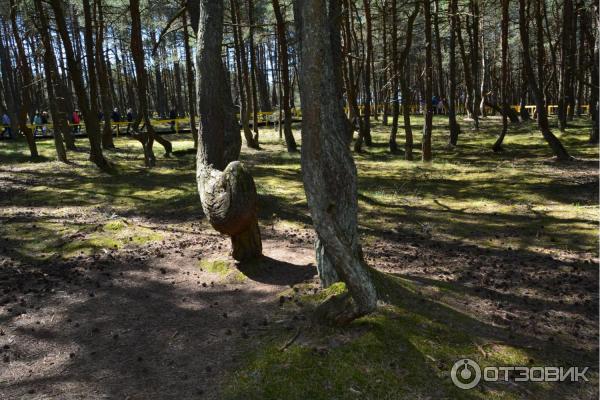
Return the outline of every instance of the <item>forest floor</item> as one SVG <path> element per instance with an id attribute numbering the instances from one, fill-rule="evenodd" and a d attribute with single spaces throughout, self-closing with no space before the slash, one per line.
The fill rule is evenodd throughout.
<path id="1" fill-rule="evenodd" d="M 156 169 L 145 169 L 139 144 L 128 138 L 116 139 L 117 150 L 106 153 L 120 168 L 117 176 L 103 175 L 87 162 L 86 140 L 78 139 L 82 152 L 72 153 L 69 166 L 53 161 L 53 141 L 38 141 L 42 159 L 29 162 L 24 142 L 0 141 L 0 399 L 573 399 L 598 398 L 598 148 L 586 144 L 590 122 L 579 119 L 560 137 L 577 161 L 557 165 L 533 124 L 511 125 L 503 154 L 490 151 L 501 126 L 496 118 L 485 119 L 480 132 L 471 131 L 465 123 L 457 148 L 446 147 L 446 119 L 435 117 L 434 163 L 409 162 L 387 152 L 387 127 L 374 123 L 375 145 L 355 157 L 359 173 L 360 230 L 367 262 L 374 268 L 381 302 L 378 311 L 340 330 L 310 325 L 310 309 L 328 295 L 344 289 L 342 284 L 320 291 L 314 265 L 313 234 L 302 186 L 298 154 L 287 154 L 274 130 L 262 130 L 263 150 L 243 149 L 242 158 L 254 175 L 260 196 L 260 220 L 265 258 L 250 264 L 237 264 L 228 257 L 229 242 L 210 228 L 203 217 L 196 190 L 192 146 L 189 135 L 170 135 L 175 151 L 171 158 L 159 157 Z M 567 366 L 589 367 L 588 382 L 542 383 L 521 382 L 481 383 L 474 390 L 461 390 L 453 386 L 449 375 L 454 362 L 467 356 L 482 365 Z M 413 119 L 418 133 L 421 119 Z M 415 160 L 420 157 L 417 137 Z"/>

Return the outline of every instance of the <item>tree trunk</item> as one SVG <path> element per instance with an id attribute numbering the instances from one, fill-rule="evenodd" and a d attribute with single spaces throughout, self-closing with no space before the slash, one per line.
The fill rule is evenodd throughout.
<path id="1" fill-rule="evenodd" d="M 49 99 L 53 99 L 57 97 L 57 88 L 59 84 L 59 79 L 58 70 L 51 41 L 51 37 L 46 13 L 41 2 L 34 2 L 40 23 L 40 28 L 39 32 L 44 48 L 44 65 L 47 90 Z M 66 115 L 60 112 L 55 101 L 49 101 L 49 107 L 53 122 L 54 128 L 53 136 L 58 160 L 66 163 L 68 162 L 63 136 L 68 129 Z"/>
<path id="2" fill-rule="evenodd" d="M 227 75 L 221 56 L 221 49 L 223 37 L 223 1 L 201 0 L 197 38 L 197 85 L 199 104 L 200 124 L 196 174 L 199 193 L 204 213 L 214 229 L 231 237 L 233 258 L 242 261 L 260 257 L 262 253 L 262 246 L 257 218 L 257 208 L 258 198 L 253 178 L 241 163 L 236 161 L 240 154 L 241 142 L 239 127 L 236 119 Z"/>
<path id="3" fill-rule="evenodd" d="M 507 103 L 507 90 L 508 68 L 508 35 L 509 13 L 509 0 L 501 0 L 502 17 L 501 24 L 501 58 L 502 67 L 501 78 L 501 85 L 500 89 L 501 93 L 501 106 L 504 112 L 502 114 L 502 132 L 493 146 L 493 151 L 496 152 L 502 151 L 502 144 L 508 129 L 508 124 L 507 111 L 509 107 Z"/>
<path id="4" fill-rule="evenodd" d="M 402 98 L 403 125 L 405 133 L 405 160 L 413 160 L 413 136 L 411 123 L 410 108 L 412 101 L 412 93 L 409 86 L 409 75 L 408 58 L 411 50 L 414 30 L 414 24 L 420 8 L 420 2 L 415 0 L 413 12 L 409 16 L 406 29 L 405 45 L 400 55 L 399 70 L 399 79 Z"/>
<path id="5" fill-rule="evenodd" d="M 103 51 L 104 33 L 104 16 L 102 2 L 101 0 L 96 0 L 98 12 L 98 20 L 96 34 L 96 60 L 98 72 L 98 86 L 100 90 L 100 97 L 104 119 L 102 138 L 102 147 L 105 149 L 115 149 L 113 140 L 111 118 L 111 114 L 113 106 L 112 99 L 110 92 L 109 72 Z"/>
<path id="6" fill-rule="evenodd" d="M 190 121 L 190 126 L 195 148 L 198 146 L 198 134 L 196 116 L 195 82 L 194 78 L 192 54 L 189 42 L 188 22 L 187 9 L 182 15 L 183 22 L 184 38 L 185 63 L 186 65 L 186 84 L 188 105 Z"/>
<path id="7" fill-rule="evenodd" d="M 144 157 L 146 166 L 151 167 L 155 165 L 155 157 L 153 151 L 153 144 L 154 140 L 158 141 L 164 148 L 168 157 L 172 151 L 172 146 L 170 142 L 156 135 L 151 123 L 148 113 L 148 109 L 147 96 L 148 92 L 147 87 L 148 76 L 145 69 L 141 32 L 141 22 L 139 6 L 139 0 L 130 0 L 131 24 L 131 51 L 134 61 L 137 79 L 136 80 L 138 94 L 139 108 L 136 118 L 132 125 L 134 135 L 139 140 L 143 147 L 144 151 Z M 143 132 L 138 129 L 141 121 L 144 122 L 146 132 Z"/>
<path id="8" fill-rule="evenodd" d="M 530 55 L 528 6 L 531 0 L 519 0 L 519 28 L 523 54 L 523 62 L 531 92 L 535 100 L 538 117 L 538 125 L 543 136 L 553 151 L 559 161 L 567 161 L 572 159 L 560 141 L 551 131 L 549 126 L 546 105 L 544 95 L 538 83 L 538 79 L 533 69 Z M 544 64 L 544 47 L 542 17 L 542 9 L 541 0 L 533 0 L 536 4 L 536 14 L 537 58 L 538 74 L 543 77 L 542 71 Z"/>
<path id="9" fill-rule="evenodd" d="M 371 5 L 370 7 L 371 0 L 363 0 L 364 9 L 366 24 L 366 51 L 364 75 L 363 79 L 365 95 L 363 104 L 364 108 L 364 114 L 363 131 L 362 135 L 367 146 L 372 146 L 371 125 L 370 123 L 371 111 L 372 93 L 371 88 L 371 68 L 373 57 L 372 21 L 371 14 Z"/>
<path id="10" fill-rule="evenodd" d="M 18 127 L 18 95 L 15 82 L 17 80 L 9 56 L 8 49 L 9 43 L 4 41 L 9 37 L 7 27 L 2 20 L 0 24 L 3 34 L 3 38 L 0 38 L 0 70 L 2 73 L 2 84 L 4 85 L 5 95 L 5 99 L 8 109 L 7 113 L 9 114 L 11 122 L 11 131 L 16 134 Z"/>
<path id="11" fill-rule="evenodd" d="M 352 55 L 354 42 L 352 38 L 352 27 L 351 23 L 352 13 L 351 4 L 349 0 L 342 0 L 344 12 L 342 17 L 343 21 L 344 48 L 343 51 L 343 62 L 346 66 L 344 76 L 347 98 L 350 120 L 352 131 L 354 131 L 356 121 L 359 126 L 359 134 L 357 139 L 354 144 L 354 151 L 358 152 L 362 152 L 362 144 L 364 140 L 363 136 L 364 132 L 363 122 L 360 116 L 357 100 L 357 90 L 356 77 L 354 69 L 354 64 Z"/>
<path id="12" fill-rule="evenodd" d="M 259 149 L 259 145 L 257 140 L 255 140 L 250 129 L 249 124 L 252 100 L 252 93 L 245 47 L 243 42 L 243 38 L 239 6 L 236 0 L 230 0 L 232 20 L 234 17 L 236 22 L 234 28 L 234 40 L 236 51 L 236 61 L 238 72 L 238 78 L 241 108 L 240 112 L 243 131 L 247 147 Z"/>
<path id="13" fill-rule="evenodd" d="M 450 0 L 448 7 L 449 20 L 450 24 L 449 53 L 449 88 L 448 111 L 448 117 L 450 133 L 449 140 L 450 145 L 456 146 L 460 132 L 460 126 L 457 121 L 456 116 L 456 88 L 457 84 L 456 57 L 456 32 L 458 15 L 457 0 Z"/>
<path id="14" fill-rule="evenodd" d="M 425 34 L 425 51 L 426 53 L 425 58 L 426 62 L 425 69 L 425 118 L 423 130 L 422 147 L 422 161 L 429 162 L 432 160 L 431 137 L 432 133 L 432 120 L 433 116 L 432 101 L 432 89 L 433 69 L 431 36 L 431 17 L 430 0 L 423 0 L 424 6 Z"/>
<path id="15" fill-rule="evenodd" d="M 479 106 L 481 99 L 479 83 L 479 37 L 480 33 L 479 28 L 480 19 L 479 4 L 479 0 L 470 0 L 470 6 L 472 18 L 471 19 L 470 32 L 471 32 L 469 36 L 471 45 L 470 59 L 471 63 L 471 70 L 473 82 L 472 109 L 472 116 L 474 123 L 475 130 L 479 130 Z"/>
<path id="16" fill-rule="evenodd" d="M 398 42 L 397 19 L 397 0 L 391 0 L 391 42 L 392 72 L 391 88 L 392 102 L 392 125 L 389 140 L 389 149 L 392 154 L 397 153 L 398 149 L 397 142 L 397 136 L 399 113 L 399 79 L 401 72 L 398 57 Z M 407 147 L 406 157 L 408 158 L 409 153 L 412 160 L 412 133 L 410 133 L 411 143 L 410 149 Z M 407 145 L 409 136 L 407 131 L 406 140 Z"/>
<path id="17" fill-rule="evenodd" d="M 589 140 L 591 144 L 598 144 L 599 140 L 600 109 L 598 91 L 600 87 L 599 84 L 599 67 L 598 67 L 600 60 L 599 56 L 600 38 L 598 35 L 590 35 L 590 47 L 593 48 L 592 54 L 591 83 L 592 83 L 590 99 L 590 111 L 592 119 L 592 127 Z M 594 7 L 593 18 L 598 19 L 599 17 L 599 7 L 596 3 Z"/>
<path id="18" fill-rule="evenodd" d="M 114 172 L 112 165 L 104 158 L 102 151 L 100 135 L 100 130 L 97 107 L 93 107 L 94 102 L 89 101 L 87 95 L 85 88 L 84 78 L 75 55 L 72 42 L 68 32 L 61 0 L 50 0 L 51 6 L 54 12 L 58 31 L 61 37 L 65 50 L 68 68 L 77 97 L 80 109 L 85 123 L 86 131 L 90 144 L 90 159 L 102 170 L 106 172 Z M 93 67 L 93 48 L 91 26 L 90 29 L 86 34 L 86 47 L 90 47 L 87 52 L 88 64 L 88 75 L 96 73 Z M 97 96 L 95 89 L 92 93 L 92 85 L 90 85 L 90 97 Z M 89 5 L 88 0 L 84 0 L 84 8 Z M 89 65 L 90 57 L 92 60 L 92 66 Z"/>
<path id="19" fill-rule="evenodd" d="M 464 104 L 467 112 L 467 116 L 473 118 L 474 113 L 473 106 L 472 97 L 473 89 L 473 84 L 471 70 L 471 65 L 468 57 L 466 53 L 465 47 L 462 35 L 461 20 L 459 14 L 456 17 L 456 37 L 458 41 L 463 68 L 464 80 L 466 89 L 465 98 Z"/>
<path id="20" fill-rule="evenodd" d="M 303 109 L 302 134 L 302 156 L 301 160 L 305 190 L 314 225 L 323 248 L 323 253 L 348 288 L 348 294 L 332 297 L 317 309 L 317 317 L 330 323 L 343 324 L 374 311 L 377 305 L 377 293 L 362 256 L 357 229 L 357 176 L 355 164 L 346 145 L 345 130 L 346 123 L 343 108 L 338 100 L 340 96 L 335 78 L 333 51 L 329 23 L 335 17 L 327 14 L 326 0 L 297 0 L 295 4 L 295 18 L 300 40 L 300 90 Z"/>
<path id="21" fill-rule="evenodd" d="M 254 0 L 247 0 L 248 22 L 249 26 L 248 45 L 250 57 L 250 76 L 252 104 L 254 140 L 257 145 L 259 142 L 259 136 L 258 115 L 259 109 L 257 87 L 257 66 L 254 39 Z"/>
<path id="22" fill-rule="evenodd" d="M 283 97 L 279 108 L 283 108 L 284 120 L 284 128 L 283 130 L 288 152 L 297 152 L 297 146 L 292 131 L 291 122 L 292 124 L 292 116 L 289 103 L 290 89 L 289 75 L 288 54 L 288 48 L 285 25 L 285 21 L 281 12 L 279 0 L 272 0 L 273 8 L 277 23 L 277 35 L 279 51 L 279 61 L 281 69 L 280 73 L 283 93 L 279 94 Z"/>
<path id="23" fill-rule="evenodd" d="M 437 95 L 440 101 L 446 102 L 445 88 L 444 81 L 442 62 L 442 50 L 439 25 L 439 19 L 440 9 L 439 0 L 434 0 L 434 8 L 435 6 L 433 17 L 434 34 L 435 40 L 436 53 L 437 85 L 438 83 L 437 91 L 438 91 Z"/>
<path id="24" fill-rule="evenodd" d="M 10 0 L 10 18 L 14 37 L 17 48 L 17 66 L 22 79 L 23 87 L 21 91 L 21 106 L 18 113 L 18 120 L 20 130 L 27 140 L 31 158 L 36 158 L 39 156 L 33 131 L 29 128 L 28 124 L 29 120 L 27 111 L 31 109 L 32 102 L 30 92 L 30 88 L 33 81 L 30 68 L 21 37 L 21 31 L 17 25 L 16 14 L 17 9 L 14 0 Z"/>
<path id="25" fill-rule="evenodd" d="M 570 59 L 574 57 L 571 47 L 572 21 L 574 17 L 573 12 L 573 0 L 564 0 L 563 5 L 562 22 L 561 45 L 559 72 L 560 77 L 559 81 L 558 116 L 558 124 L 560 131 L 564 132 L 567 126 L 567 107 L 571 100 L 569 97 L 569 92 L 574 71 L 570 69 L 571 64 Z"/>
<path id="26" fill-rule="evenodd" d="M 519 102 L 520 108 L 519 115 L 522 121 L 530 121 L 530 116 L 529 112 L 526 107 L 527 103 L 528 91 L 528 86 L 527 75 L 523 66 L 521 66 L 520 80 L 520 104 Z"/>

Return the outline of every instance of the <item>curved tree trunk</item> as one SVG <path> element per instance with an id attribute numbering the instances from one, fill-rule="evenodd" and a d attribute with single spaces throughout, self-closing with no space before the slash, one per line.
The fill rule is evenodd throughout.
<path id="1" fill-rule="evenodd" d="M 347 145 L 345 134 L 346 121 L 342 106 L 339 102 L 339 88 L 336 84 L 333 53 L 329 24 L 334 18 L 327 14 L 326 0 L 300 0 L 295 2 L 295 19 L 300 38 L 300 91 L 303 108 L 302 135 L 302 153 L 301 162 L 305 190 L 315 229 L 321 243 L 324 257 L 347 286 L 349 294 L 332 297 L 317 309 L 317 317 L 330 323 L 343 324 L 374 311 L 377 304 L 376 290 L 362 256 L 357 229 L 357 175 L 355 165 Z"/>
<path id="2" fill-rule="evenodd" d="M 134 61 L 137 79 L 136 81 L 138 92 L 139 107 L 138 114 L 132 126 L 134 132 L 136 137 L 142 144 L 144 151 L 145 164 L 150 167 L 155 165 L 155 157 L 153 151 L 153 145 L 154 139 L 164 147 L 166 155 L 169 156 L 172 150 L 172 146 L 170 142 L 156 134 L 151 124 L 148 113 L 147 94 L 147 74 L 145 68 L 141 32 L 141 22 L 139 4 L 139 0 L 130 0 L 130 7 L 132 27 L 131 32 L 131 50 Z M 146 132 L 141 132 L 138 128 L 141 121 L 143 121 L 145 126 Z"/>
<path id="3" fill-rule="evenodd" d="M 221 56 L 221 50 L 223 35 L 223 1 L 201 0 L 197 38 L 197 85 L 199 104 L 200 125 L 198 143 L 196 178 L 203 211 L 214 229 L 231 237 L 233 258 L 239 261 L 247 260 L 261 256 L 262 247 L 257 218 L 257 207 L 258 199 L 253 178 L 240 162 L 236 161 L 239 156 L 241 147 L 241 139 L 226 72 Z"/>
<path id="4" fill-rule="evenodd" d="M 545 98 L 541 88 L 538 84 L 538 80 L 532 66 L 530 50 L 529 33 L 528 9 L 527 5 L 532 0 L 519 0 L 519 29 L 523 52 L 523 60 L 524 68 L 526 72 L 530 89 L 535 100 L 538 117 L 538 126 L 543 136 L 559 161 L 567 161 L 572 159 L 558 138 L 551 132 L 549 124 Z M 536 5 L 535 16 L 536 21 L 537 49 L 537 57 L 538 75 L 543 76 L 542 71 L 544 64 L 544 48 L 542 18 L 542 0 L 534 0 Z"/>

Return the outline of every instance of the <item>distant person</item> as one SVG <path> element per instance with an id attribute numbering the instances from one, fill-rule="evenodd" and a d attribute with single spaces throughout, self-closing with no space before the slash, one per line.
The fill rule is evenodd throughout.
<path id="1" fill-rule="evenodd" d="M 112 121 L 117 123 L 121 121 L 121 115 L 119 112 L 118 108 L 114 108 L 113 113 L 112 111 L 111 117 Z"/>
<path id="2" fill-rule="evenodd" d="M 74 134 L 79 133 L 80 131 L 80 125 L 81 121 L 79 111 L 78 109 L 75 109 L 73 112 L 72 116 L 73 130 L 72 130 Z"/>
<path id="3" fill-rule="evenodd" d="M 132 122 L 134 117 L 132 108 L 128 108 L 126 114 L 126 118 L 128 123 L 126 133 L 129 134 Z"/>
<path id="4" fill-rule="evenodd" d="M 11 122 L 10 118 L 6 112 L 2 115 L 2 124 L 4 128 L 1 136 L 4 137 L 4 134 L 7 133 L 8 137 L 12 139 L 12 133 Z"/>
<path id="5" fill-rule="evenodd" d="M 41 114 L 42 132 L 43 135 L 45 135 L 47 130 L 47 125 L 49 121 L 49 117 L 48 112 L 44 111 Z"/>
<path id="6" fill-rule="evenodd" d="M 112 112 L 111 115 L 111 119 L 115 124 L 117 132 L 117 135 L 119 135 L 120 131 L 119 122 L 121 122 L 121 115 L 118 109 L 118 108 L 115 107 Z"/>
<path id="7" fill-rule="evenodd" d="M 437 104 L 437 113 L 438 115 L 442 115 L 445 114 L 445 99 L 440 99 Z"/>
<path id="8" fill-rule="evenodd" d="M 438 107 L 439 101 L 440 100 L 436 97 L 438 96 L 433 96 L 431 100 L 432 110 L 434 114 L 437 114 Z"/>
<path id="9" fill-rule="evenodd" d="M 175 109 L 173 108 L 169 111 L 169 115 L 171 130 L 173 132 L 175 132 L 175 126 L 176 122 L 175 120 L 177 117 L 177 113 Z"/>
<path id="10" fill-rule="evenodd" d="M 38 130 L 41 130 L 42 125 L 42 121 L 40 112 L 38 111 L 36 111 L 36 112 L 33 119 L 34 130 L 33 134 L 35 135 L 33 136 L 37 135 Z"/>

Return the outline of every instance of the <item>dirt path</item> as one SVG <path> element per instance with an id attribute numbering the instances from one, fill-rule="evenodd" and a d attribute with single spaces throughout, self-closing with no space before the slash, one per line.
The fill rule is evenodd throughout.
<path id="1" fill-rule="evenodd" d="M 272 324 L 288 323 L 284 317 L 278 318 L 280 306 L 277 294 L 295 283 L 310 280 L 316 271 L 310 264 L 313 257 L 310 245 L 286 245 L 267 236 L 264 245 L 265 260 L 246 271 L 252 278 L 244 278 L 231 271 L 208 272 L 200 266 L 200 259 L 213 260 L 228 245 L 222 238 L 210 235 L 184 236 L 165 245 L 159 243 L 136 250 L 111 251 L 97 257 L 90 257 L 33 269 L 16 265 L 4 258 L 1 276 L 3 291 L 0 312 L 0 346 L 3 366 L 0 370 L 0 397 L 34 399 L 165 399 L 216 398 L 222 373 L 234 368 L 244 350 Z"/>

